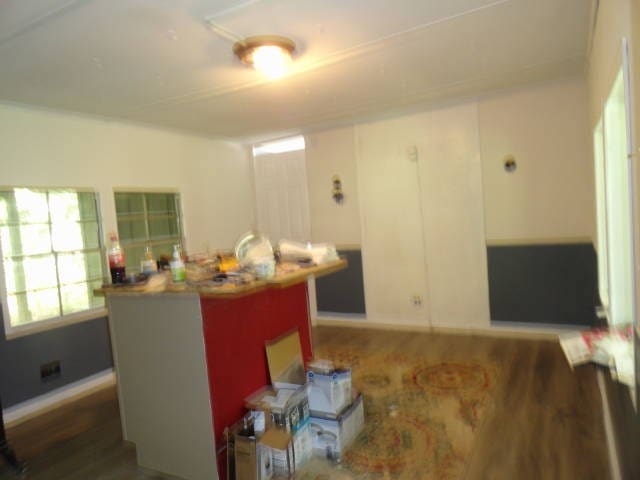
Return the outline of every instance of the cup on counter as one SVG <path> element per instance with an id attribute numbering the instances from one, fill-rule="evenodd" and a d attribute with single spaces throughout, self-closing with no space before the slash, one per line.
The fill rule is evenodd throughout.
<path id="1" fill-rule="evenodd" d="M 266 279 L 271 278 L 275 276 L 275 265 L 276 263 L 274 257 L 260 257 L 253 259 L 253 268 L 255 272 L 256 278 L 261 279 Z"/>

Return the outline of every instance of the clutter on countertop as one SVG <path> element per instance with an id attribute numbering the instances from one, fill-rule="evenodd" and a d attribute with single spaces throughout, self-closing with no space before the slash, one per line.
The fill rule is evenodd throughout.
<path id="1" fill-rule="evenodd" d="M 323 267 L 339 269 L 346 267 L 346 262 L 337 256 L 335 246 L 327 244 L 306 244 L 285 240 L 280 240 L 279 247 L 275 252 L 269 239 L 259 233 L 251 231 L 242 235 L 237 242 L 233 251 L 210 253 L 199 253 L 187 256 L 183 252 L 180 244 L 174 245 L 172 257 L 162 254 L 154 265 L 151 245 L 148 244 L 140 261 L 141 274 L 124 275 L 124 255 L 115 234 L 112 235 L 112 248 L 110 252 L 110 262 L 112 277 L 111 284 L 104 284 L 103 289 L 122 287 L 130 287 L 120 291 L 140 293 L 156 293 L 164 291 L 179 292 L 195 290 L 205 294 L 240 295 L 266 283 L 273 284 L 281 281 L 285 284 L 306 280 L 305 270 L 314 275 L 324 274 Z M 337 265 L 331 267 L 331 261 Z M 164 272 L 170 272 L 169 277 Z"/>
<path id="2" fill-rule="evenodd" d="M 178 283 L 186 281 L 186 270 L 184 261 L 182 257 L 182 251 L 181 246 L 177 244 L 173 246 L 173 250 L 172 259 L 169 264 L 173 282 Z"/>
<path id="3" fill-rule="evenodd" d="M 281 239 L 278 245 L 278 249 L 281 260 L 288 261 L 309 261 L 317 265 L 337 260 L 338 256 L 334 245 L 324 243 L 314 244 L 308 243 L 306 244 L 289 240 Z"/>
<path id="4" fill-rule="evenodd" d="M 256 259 L 273 258 L 274 254 L 272 245 L 269 239 L 265 236 L 259 233 L 253 231 L 249 231 L 242 235 L 237 241 L 234 249 L 236 257 L 241 266 L 252 266 L 256 261 Z"/>
<path id="5" fill-rule="evenodd" d="M 633 343 L 633 327 L 629 325 L 615 327 L 594 329 L 581 332 L 574 332 L 560 336 L 560 345 L 571 367 L 585 363 L 592 362 L 609 368 L 613 379 L 635 388 L 635 373 Z"/>
<path id="6" fill-rule="evenodd" d="M 145 247 L 144 255 L 141 261 L 140 269 L 142 274 L 149 275 L 156 273 L 158 270 L 158 265 L 153 256 L 151 247 L 148 243 Z"/>
<path id="7" fill-rule="evenodd" d="M 114 232 L 110 232 L 110 247 L 108 253 L 108 261 L 112 285 L 126 283 L 125 262 L 125 258 L 124 253 L 120 245 L 117 234 Z"/>

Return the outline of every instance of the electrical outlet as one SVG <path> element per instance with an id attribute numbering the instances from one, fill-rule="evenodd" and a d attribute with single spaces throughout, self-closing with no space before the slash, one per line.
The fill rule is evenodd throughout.
<path id="1" fill-rule="evenodd" d="M 421 308 L 422 306 L 422 296 L 418 295 L 413 295 L 411 298 L 412 305 L 417 308 Z"/>
<path id="2" fill-rule="evenodd" d="M 42 365 L 40 367 L 40 376 L 42 382 L 47 382 L 59 378 L 61 375 L 61 370 L 60 361 L 56 360 Z"/>

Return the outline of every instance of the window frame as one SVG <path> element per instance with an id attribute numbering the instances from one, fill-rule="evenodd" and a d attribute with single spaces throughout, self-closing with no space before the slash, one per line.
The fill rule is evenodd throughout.
<path id="1" fill-rule="evenodd" d="M 636 208 L 634 200 L 638 194 L 635 190 L 634 180 L 636 174 L 633 158 L 633 140 L 631 88 L 627 39 L 622 39 L 621 58 L 611 85 L 601 103 L 601 114 L 593 132 L 594 144 L 594 175 L 596 182 L 602 176 L 602 189 L 596 184 L 596 200 L 597 211 L 596 225 L 598 242 L 599 279 L 606 281 L 606 285 L 599 285 L 602 308 L 608 324 L 613 326 L 630 322 L 637 325 L 637 314 L 639 310 L 637 294 L 637 278 L 636 268 L 638 255 L 635 224 Z M 610 158 L 609 142 L 612 135 L 608 120 L 611 109 L 615 107 L 615 94 L 617 88 L 622 88 L 623 99 L 619 107 L 624 109 L 625 121 L 622 131 L 616 131 L 616 135 L 624 135 L 624 152 L 618 157 Z M 620 212 L 611 210 L 620 205 L 620 198 L 612 198 L 609 177 L 616 162 L 624 165 L 626 169 L 625 181 L 628 192 L 623 200 L 629 212 Z M 624 235 L 629 244 L 621 246 L 620 238 L 611 238 L 612 223 L 622 213 L 627 213 L 623 217 L 628 224 L 628 228 L 624 227 Z M 629 272 L 622 272 L 615 261 L 614 254 L 619 258 L 622 250 L 629 255 Z M 628 295 L 622 295 L 618 286 L 623 283 Z M 599 163 L 598 154 L 602 155 Z"/>
<path id="2" fill-rule="evenodd" d="M 156 245 L 154 240 L 149 239 L 148 222 L 149 222 L 147 205 L 144 195 L 149 194 L 156 194 L 175 195 L 174 201 L 177 201 L 175 206 L 176 218 L 178 230 L 178 237 L 181 248 L 184 249 L 185 241 L 185 237 L 184 218 L 182 202 L 182 192 L 177 188 L 169 188 L 155 187 L 151 188 L 139 187 L 113 187 L 113 196 L 116 230 L 120 244 L 125 254 L 125 259 L 128 254 L 126 250 L 131 247 L 136 248 L 149 244 L 152 246 Z M 118 224 L 119 222 L 116 198 L 116 194 L 142 194 L 145 207 L 143 212 L 145 224 L 146 241 L 138 242 L 134 245 L 123 242 Z"/>
<path id="3" fill-rule="evenodd" d="M 604 176 L 604 191 L 595 191 L 603 198 L 596 198 L 596 202 L 604 200 L 605 211 L 598 209 L 597 214 L 604 213 L 604 218 L 599 218 L 596 224 L 599 237 L 605 232 L 607 253 L 606 257 L 607 293 L 608 305 L 603 306 L 608 326 L 625 325 L 627 321 L 632 325 L 634 336 L 633 343 L 635 386 L 629 386 L 632 402 L 637 411 L 636 401 L 640 396 L 640 368 L 638 340 L 640 329 L 640 320 L 637 315 L 640 310 L 640 299 L 638 295 L 638 275 L 637 271 L 639 252 L 638 226 L 636 222 L 638 207 L 638 192 L 636 184 L 637 168 L 635 164 L 634 145 L 635 141 L 633 128 L 635 120 L 633 107 L 633 86 L 631 80 L 630 59 L 627 38 L 622 38 L 621 55 L 615 75 L 605 97 L 600 102 L 601 112 L 598 125 L 594 131 L 594 139 L 598 134 L 600 123 L 603 128 L 602 142 L 603 162 L 600 174 Z M 617 211 L 621 218 L 627 217 L 628 225 L 624 225 L 624 235 L 629 242 L 621 250 L 625 247 L 629 258 L 628 262 L 617 262 L 629 267 L 629 273 L 612 263 L 612 249 L 620 246 L 620 238 L 611 239 L 610 225 L 612 209 L 621 204 L 619 201 L 611 203 L 608 178 L 608 163 L 616 161 L 626 167 L 626 185 L 625 208 L 621 213 Z M 622 155 L 616 155 L 614 159 L 608 158 L 607 138 L 608 110 L 610 103 L 614 101 L 616 89 L 622 87 L 624 100 L 621 102 L 625 117 L 624 128 L 616 132 L 617 136 L 624 129 L 625 139 Z M 629 299 L 622 295 L 614 295 L 614 276 L 618 277 L 617 285 L 624 283 L 618 280 L 628 273 L 626 287 Z M 604 226 L 606 232 L 599 231 Z M 596 161 L 595 169 L 599 168 Z M 614 197 L 613 200 L 621 200 Z"/>
<path id="4" fill-rule="evenodd" d="M 9 340 L 58 328 L 95 319 L 107 317 L 108 313 L 106 306 L 87 309 L 83 311 L 30 322 L 22 325 L 12 325 L 7 298 L 6 280 L 5 276 L 3 246 L 0 241 L 0 301 L 6 340 Z M 9 190 L 21 188 L 46 191 L 59 190 L 72 190 L 79 193 L 93 193 L 96 206 L 96 220 L 98 231 L 99 248 L 102 268 L 103 279 L 108 271 L 105 255 L 105 250 L 101 208 L 100 194 L 95 188 L 87 187 L 61 186 L 1 185 L 0 190 Z M 59 280 L 56 288 L 60 288 Z"/>

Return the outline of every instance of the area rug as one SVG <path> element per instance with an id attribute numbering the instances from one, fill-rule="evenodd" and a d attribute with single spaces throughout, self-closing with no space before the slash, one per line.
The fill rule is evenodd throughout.
<path id="1" fill-rule="evenodd" d="M 352 367 L 354 387 L 364 395 L 365 427 L 352 446 L 343 454 L 340 463 L 332 463 L 327 460 L 315 459 L 295 476 L 301 480 L 381 480 L 386 479 L 409 480 L 448 480 L 461 478 L 472 449 L 476 432 L 490 406 L 497 373 L 495 365 L 470 361 L 450 361 L 434 362 L 417 355 L 401 355 L 390 353 L 372 353 L 351 348 L 326 347 L 316 352 L 317 356 L 331 359 L 337 364 Z"/>

